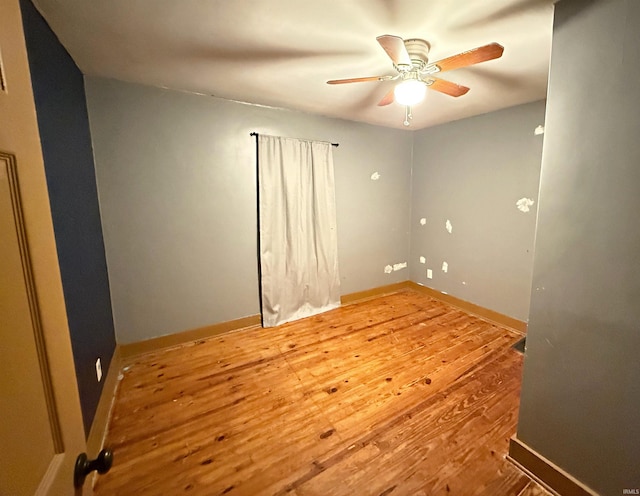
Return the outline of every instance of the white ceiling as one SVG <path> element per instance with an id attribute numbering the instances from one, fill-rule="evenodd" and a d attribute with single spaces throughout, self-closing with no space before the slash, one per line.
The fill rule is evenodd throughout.
<path id="1" fill-rule="evenodd" d="M 384 108 L 376 105 L 395 82 L 370 82 L 331 86 L 325 83 L 328 79 L 395 74 L 391 61 L 376 41 L 376 35 L 391 34 L 406 38 L 425 38 L 431 45 L 430 62 L 495 41 L 506 47 L 502 58 L 438 75 L 471 88 L 470 93 L 456 99 L 430 90 L 422 103 L 414 107 L 412 130 L 545 98 L 552 29 L 553 0 L 313 0 L 35 0 L 37 6 L 85 75 L 86 74 L 205 94 L 245 102 L 291 109 L 403 129 L 404 107 L 395 103 Z"/>

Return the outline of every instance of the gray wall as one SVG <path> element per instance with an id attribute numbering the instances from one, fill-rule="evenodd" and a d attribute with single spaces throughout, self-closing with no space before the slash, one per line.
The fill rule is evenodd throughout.
<path id="1" fill-rule="evenodd" d="M 640 314 L 640 138 L 640 104 L 635 83 L 640 80 L 640 1 L 611 0 L 594 2 L 563 0 L 557 4 L 556 10 L 534 266 L 533 289 L 517 438 L 603 495 L 620 495 L 624 489 L 640 489 Z"/>
<path id="2" fill-rule="evenodd" d="M 539 101 L 415 132 L 414 143 L 412 218 L 411 223 L 411 280 L 524 321 L 528 319 L 536 212 L 543 136 L 534 134 L 535 127 L 544 124 L 545 102 Z M 519 210 L 516 204 L 522 197 L 536 201 L 526 213 Z M 433 269 L 433 279 L 427 279 L 427 269 Z M 451 234 L 445 228 L 447 220 L 452 224 Z M 443 261 L 448 263 L 448 273 L 442 270 Z M 420 257 L 426 258 L 426 264 L 420 264 Z M 424 217 L 426 224 L 419 223 Z"/>
<path id="3" fill-rule="evenodd" d="M 87 77 L 86 89 L 94 148 L 117 341 L 128 343 L 259 313 L 256 246 L 257 226 L 255 143 L 249 132 L 340 142 L 334 152 L 340 271 L 343 295 L 408 279 L 408 268 L 385 275 L 385 265 L 408 261 L 412 133 L 294 112 L 235 103 L 211 97 L 177 92 L 103 79 Z M 381 175 L 378 181 L 369 179 L 375 171 Z"/>

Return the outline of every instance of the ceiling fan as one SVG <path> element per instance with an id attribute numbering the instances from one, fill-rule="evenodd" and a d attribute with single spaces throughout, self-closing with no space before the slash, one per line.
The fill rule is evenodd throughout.
<path id="1" fill-rule="evenodd" d="M 388 105 L 395 101 L 400 104 L 405 106 L 405 118 L 404 125 L 408 126 L 411 119 L 411 106 L 417 104 L 424 98 L 427 88 L 455 97 L 462 96 L 468 92 L 470 88 L 433 76 L 436 74 L 472 65 L 501 57 L 505 48 L 496 42 L 457 54 L 435 62 L 429 62 L 428 57 L 430 46 L 428 42 L 422 39 L 404 39 L 393 35 L 383 35 L 376 38 L 379 43 L 392 61 L 397 73 L 396 75 L 377 76 L 330 80 L 326 83 L 332 85 L 358 82 L 400 80 L 380 101 L 377 105 L 382 106 Z"/>

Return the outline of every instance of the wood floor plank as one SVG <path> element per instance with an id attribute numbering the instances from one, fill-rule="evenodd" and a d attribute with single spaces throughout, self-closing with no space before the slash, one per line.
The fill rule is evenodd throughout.
<path id="1" fill-rule="evenodd" d="M 467 377 L 468 384 L 458 383 L 440 394 L 447 397 L 445 402 L 441 397 L 428 398 L 401 417 L 394 418 L 356 443 L 356 449 L 372 444 L 377 447 L 372 458 L 366 460 L 366 464 L 353 474 L 345 473 L 342 466 L 333 460 L 323 462 L 324 466 L 332 465 L 334 472 L 314 478 L 310 482 L 319 488 L 309 494 L 321 494 L 329 488 L 333 480 L 343 480 L 343 490 L 334 494 L 353 494 L 354 488 L 380 483 L 372 492 L 383 492 L 387 484 L 394 482 L 397 490 L 411 495 L 416 489 L 426 489 L 428 494 L 444 494 L 447 486 L 456 488 L 458 494 L 464 494 L 463 487 L 468 493 L 471 486 L 464 486 L 464 474 L 458 473 L 457 466 L 463 464 L 465 471 L 477 460 L 477 450 L 485 451 L 485 439 L 502 438 L 502 432 L 497 432 L 479 413 L 484 409 L 490 409 L 502 400 L 489 385 L 504 381 L 504 369 L 497 375 L 493 366 L 494 376 L 477 379 L 472 375 Z M 417 468 L 421 468 L 421 476 L 411 480 L 419 484 L 419 488 L 403 484 Z M 483 433 L 474 444 L 469 443 L 468 431 Z M 390 480 L 383 480 L 375 474 L 382 470 Z M 509 424 L 512 419 L 507 418 L 505 423 Z M 323 479 L 329 480 L 326 484 L 322 484 Z M 486 462 L 479 468 L 486 468 Z M 474 477 L 479 475 L 476 469 Z"/>
<path id="2" fill-rule="evenodd" d="M 455 494 L 518 495 L 527 488 L 530 480 L 505 460 L 509 438 L 516 430 L 522 356 L 510 348 L 521 336 L 412 290 L 403 291 L 353 304 L 313 317 L 270 329 L 254 327 L 134 358 L 122 373 L 106 441 L 114 450 L 114 468 L 95 483 L 96 495 L 277 495 L 419 495 Z"/>
<path id="3" fill-rule="evenodd" d="M 530 481 L 520 494 L 517 496 L 551 496 L 551 494 L 541 486 L 534 481 Z"/>

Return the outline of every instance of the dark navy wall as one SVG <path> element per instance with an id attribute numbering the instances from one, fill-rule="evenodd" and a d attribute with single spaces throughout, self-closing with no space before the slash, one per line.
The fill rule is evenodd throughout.
<path id="1" fill-rule="evenodd" d="M 20 0 L 37 115 L 66 306 L 85 429 L 88 434 L 104 382 L 97 383 L 95 364 L 97 358 L 101 359 L 104 374 L 106 374 L 115 348 L 115 337 L 98 199 L 92 147 L 87 111 L 83 76 L 69 55 L 29 0 Z"/>

